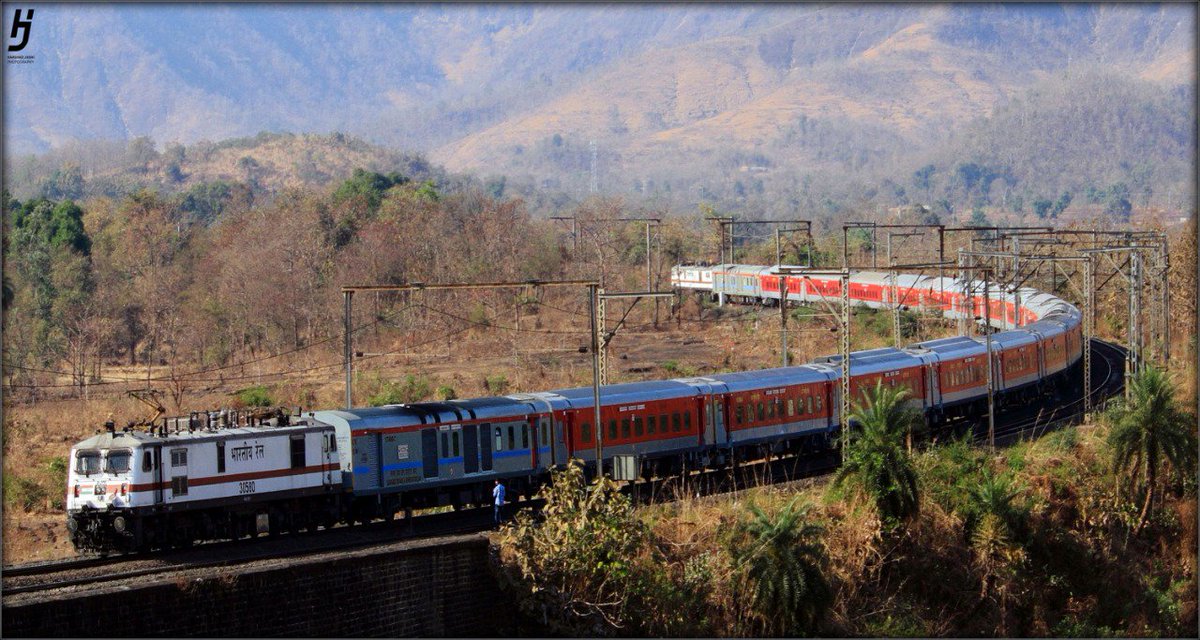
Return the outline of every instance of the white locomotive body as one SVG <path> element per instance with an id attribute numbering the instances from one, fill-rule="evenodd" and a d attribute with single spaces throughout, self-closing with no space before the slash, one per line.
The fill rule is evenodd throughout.
<path id="1" fill-rule="evenodd" d="M 256 426 L 145 432 L 109 430 L 78 443 L 71 451 L 66 502 L 69 529 L 75 546 L 81 549 L 134 549 L 190 544 L 193 539 L 254 535 L 263 523 L 269 529 L 330 523 L 338 520 L 342 478 L 334 429 L 327 425 L 302 423 L 290 426 Z"/>

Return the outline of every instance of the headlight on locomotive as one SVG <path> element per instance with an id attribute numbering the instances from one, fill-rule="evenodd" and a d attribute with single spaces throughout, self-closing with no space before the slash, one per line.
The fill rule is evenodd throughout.
<path id="1" fill-rule="evenodd" d="M 113 521 L 113 526 L 114 530 L 118 533 L 125 533 L 127 525 L 126 520 L 124 516 L 116 516 Z"/>
<path id="2" fill-rule="evenodd" d="M 66 525 L 69 532 L 74 533 L 78 531 L 79 525 L 77 519 L 74 517 L 68 517 L 67 520 Z"/>

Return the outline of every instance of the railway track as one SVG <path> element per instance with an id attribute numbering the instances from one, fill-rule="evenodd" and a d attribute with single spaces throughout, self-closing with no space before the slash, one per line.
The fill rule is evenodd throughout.
<path id="1" fill-rule="evenodd" d="M 354 526 L 341 526 L 328 530 L 205 544 L 189 549 L 140 556 L 136 555 L 107 558 L 88 558 L 16 566 L 4 569 L 3 592 L 6 603 L 11 597 L 67 589 L 87 588 L 127 580 L 150 577 L 164 578 L 181 572 L 243 565 L 264 560 L 281 560 L 301 556 L 346 551 L 405 540 L 415 540 L 484 531 L 491 526 L 492 512 L 491 508 L 472 508 Z M 515 503 L 515 508 L 540 507 L 540 500 Z"/>
<path id="2" fill-rule="evenodd" d="M 340 526 L 327 530 L 245 540 L 208 543 L 189 549 L 142 555 L 80 558 L 3 567 L 4 599 L 63 589 L 82 589 L 115 582 L 188 571 L 356 549 L 401 540 L 481 532 L 491 527 L 491 508 L 473 508 L 355 526 Z M 636 501 L 643 503 L 675 500 L 682 496 L 704 496 L 739 491 L 754 486 L 804 480 L 825 475 L 836 469 L 840 459 L 836 451 L 817 455 L 750 461 L 735 468 L 698 471 L 682 476 L 634 484 L 628 487 Z M 1074 398 L 1050 410 L 1029 406 L 1002 408 L 998 413 L 995 437 L 1001 446 L 1026 438 L 1035 438 L 1081 418 L 1084 404 L 1076 381 L 1068 392 Z M 1093 339 L 1093 406 L 1101 408 L 1105 400 L 1122 391 L 1125 351 L 1121 346 Z M 987 442 L 986 426 L 969 422 L 959 426 L 970 430 L 977 443 Z M 513 502 L 509 509 L 538 508 L 541 501 Z"/>

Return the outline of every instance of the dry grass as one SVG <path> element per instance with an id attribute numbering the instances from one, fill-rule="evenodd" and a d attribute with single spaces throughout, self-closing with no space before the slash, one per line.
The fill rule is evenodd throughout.
<path id="1" fill-rule="evenodd" d="M 920 515 L 901 531 L 886 534 L 869 506 L 849 501 L 822 481 L 798 487 L 762 487 L 727 496 L 700 498 L 678 489 L 676 502 L 647 507 L 640 512 L 669 559 L 668 571 L 678 573 L 699 562 L 711 577 L 707 587 L 710 632 L 732 634 L 743 603 L 732 600 L 726 535 L 746 514 L 751 502 L 770 514 L 797 497 L 812 506 L 808 517 L 823 527 L 821 542 L 827 556 L 826 573 L 836 597 L 821 635 L 890 636 L 1092 635 L 1096 634 L 1173 635 L 1195 626 L 1196 499 L 1170 497 L 1153 531 L 1136 540 L 1128 535 L 1135 510 L 1116 492 L 1104 447 L 1106 427 L 1091 425 L 1059 432 L 989 455 L 976 449 L 967 465 L 975 475 L 985 466 L 995 474 L 1011 474 L 1027 515 L 1015 534 L 1022 550 L 1013 573 L 984 589 L 984 576 L 963 515 L 937 499 L 930 483 L 958 481 L 964 472 L 951 465 L 949 474 L 927 476 L 930 466 L 948 464 L 933 452 L 921 454 L 923 496 Z"/>

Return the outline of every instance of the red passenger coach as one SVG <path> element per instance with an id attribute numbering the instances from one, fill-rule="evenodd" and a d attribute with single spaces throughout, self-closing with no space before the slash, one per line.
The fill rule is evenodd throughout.
<path id="1" fill-rule="evenodd" d="M 896 388 L 907 388 L 910 392 L 910 399 L 921 399 L 926 397 L 925 377 L 921 365 L 908 368 L 867 374 L 851 375 L 851 390 L 852 398 L 859 402 L 865 401 L 867 394 L 875 388 L 878 383 L 882 381 L 882 386 Z"/>
<path id="2" fill-rule="evenodd" d="M 965 358 L 939 363 L 938 368 L 938 383 L 943 394 L 949 394 L 987 385 L 985 364 L 986 356 L 973 356 Z"/>

